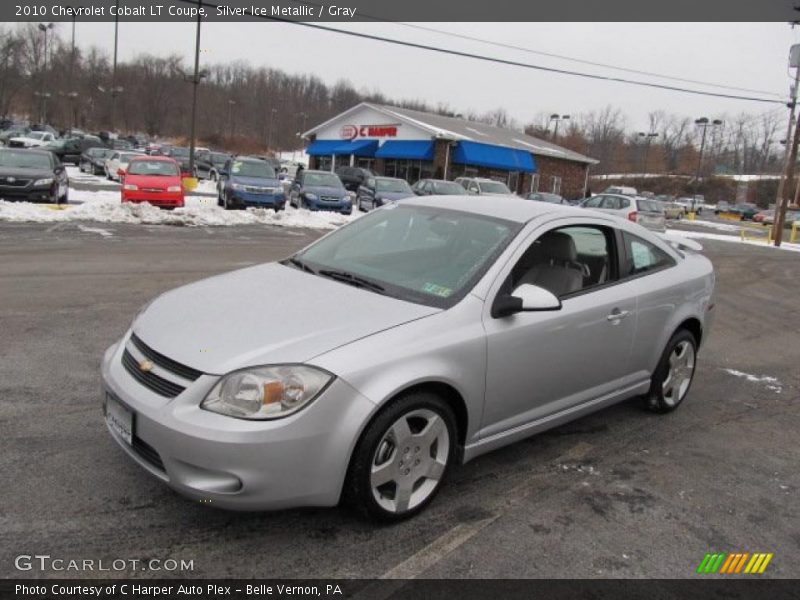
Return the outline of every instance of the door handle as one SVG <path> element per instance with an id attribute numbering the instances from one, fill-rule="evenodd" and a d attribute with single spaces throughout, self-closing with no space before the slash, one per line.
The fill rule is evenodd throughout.
<path id="1" fill-rule="evenodd" d="M 618 321 L 627 317 L 631 312 L 626 310 L 622 311 L 618 309 L 614 309 L 611 314 L 607 315 L 607 320 L 611 322 Z"/>

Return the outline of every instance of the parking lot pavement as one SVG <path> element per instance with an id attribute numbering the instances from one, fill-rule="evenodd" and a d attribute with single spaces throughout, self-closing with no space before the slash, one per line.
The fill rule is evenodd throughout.
<path id="1" fill-rule="evenodd" d="M 0 230 L 0 410 L 3 484 L 0 489 L 0 576 L 43 576 L 39 571 L 16 572 L 13 559 L 18 554 L 44 554 L 69 559 L 120 559 L 171 558 L 193 560 L 194 576 L 269 577 L 690 577 L 707 551 L 775 553 L 765 576 L 799 577 L 800 526 L 798 521 L 800 401 L 799 255 L 739 244 L 703 241 L 717 268 L 716 323 L 700 356 L 693 388 L 682 409 L 666 417 L 645 413 L 636 402 L 625 403 L 480 458 L 457 470 L 429 510 L 409 522 L 378 528 L 341 509 L 296 510 L 263 514 L 225 513 L 181 498 L 130 461 L 107 435 L 100 411 L 99 361 L 104 349 L 125 331 L 140 305 L 159 292 L 212 274 L 285 256 L 320 233 L 265 227 L 196 228 L 116 225 L 31 225 L 1 223 Z M 150 571 L 133 573 L 99 572 L 82 575 L 106 577 L 130 574 L 149 577 L 180 574 Z M 280 306 L 270 306 L 265 315 L 280 319 Z M 75 577 L 81 573 L 50 571 L 43 575 Z"/>

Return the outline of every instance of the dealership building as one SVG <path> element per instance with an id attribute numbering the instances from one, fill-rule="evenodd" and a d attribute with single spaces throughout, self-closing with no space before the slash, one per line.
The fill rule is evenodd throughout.
<path id="1" fill-rule="evenodd" d="M 370 168 L 379 175 L 403 178 L 412 184 L 421 178 L 454 179 L 461 176 L 486 177 L 504 182 L 516 193 L 535 191 L 558 193 L 569 199 L 584 197 L 588 184 L 589 168 L 598 161 L 541 139 L 519 132 L 465 119 L 364 102 L 305 132 L 310 169 L 331 170 L 344 165 Z"/>

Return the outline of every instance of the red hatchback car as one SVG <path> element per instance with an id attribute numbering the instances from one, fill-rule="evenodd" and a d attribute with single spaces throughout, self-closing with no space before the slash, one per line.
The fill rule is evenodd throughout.
<path id="1" fill-rule="evenodd" d="M 184 207 L 184 193 L 179 165 L 173 158 L 159 156 L 143 156 L 134 159 L 129 163 L 128 168 L 123 180 L 121 202 L 147 202 L 155 206 L 166 208 Z"/>

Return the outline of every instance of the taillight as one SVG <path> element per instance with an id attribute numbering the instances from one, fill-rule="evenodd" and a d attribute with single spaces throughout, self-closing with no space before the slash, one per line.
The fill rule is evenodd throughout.
<path id="1" fill-rule="evenodd" d="M 635 211 L 628 213 L 628 219 L 633 222 L 636 223 L 637 221 L 638 213 Z"/>

